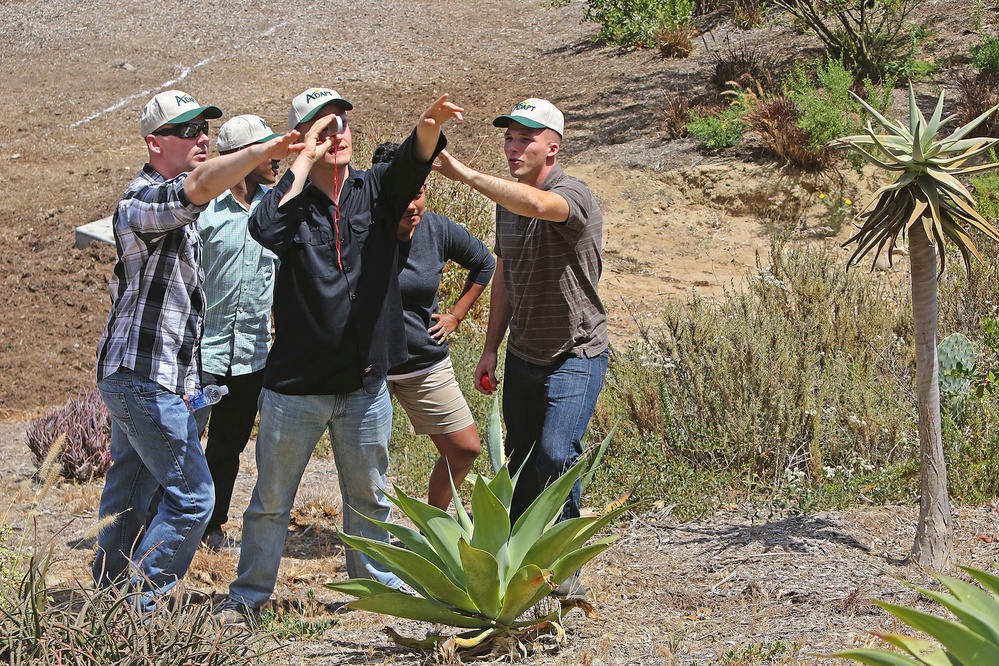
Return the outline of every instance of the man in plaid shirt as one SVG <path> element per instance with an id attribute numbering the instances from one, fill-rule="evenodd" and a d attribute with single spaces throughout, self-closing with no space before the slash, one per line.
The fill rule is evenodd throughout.
<path id="1" fill-rule="evenodd" d="M 97 354 L 97 383 L 112 418 L 111 459 L 100 506 L 100 519 L 114 519 L 99 535 L 93 574 L 98 586 L 130 584 L 142 591 L 139 606 L 151 611 L 158 595 L 167 592 L 186 572 L 214 507 L 214 489 L 187 396 L 199 387 L 200 346 L 205 308 L 201 261 L 202 243 L 195 224 L 211 199 L 234 186 L 261 163 L 288 156 L 299 133 L 292 132 L 232 154 L 208 160 L 208 120 L 223 115 L 216 106 L 200 106 L 189 94 L 174 89 L 156 95 L 143 110 L 140 125 L 150 159 L 119 201 L 113 217 L 117 259 L 109 285 L 111 308 Z M 163 499 L 147 529 L 143 529 L 147 510 L 158 485 L 164 488 Z"/>

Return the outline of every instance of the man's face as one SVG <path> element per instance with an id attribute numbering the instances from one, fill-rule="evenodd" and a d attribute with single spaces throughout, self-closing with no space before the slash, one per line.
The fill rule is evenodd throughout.
<path id="1" fill-rule="evenodd" d="M 504 152 L 507 159 L 510 174 L 520 182 L 533 182 L 546 165 L 549 158 L 558 153 L 558 147 L 557 134 L 544 128 L 529 128 L 512 120 L 504 134 Z"/>
<path id="2" fill-rule="evenodd" d="M 258 185 L 272 185 L 276 183 L 278 179 L 279 167 L 280 163 L 279 160 L 269 160 L 263 162 L 247 175 L 247 180 L 252 183 Z"/>
<path id="3" fill-rule="evenodd" d="M 195 136 L 189 139 L 169 134 L 156 134 L 155 139 L 160 148 L 160 158 L 161 167 L 164 176 L 173 177 L 182 173 L 191 171 L 207 160 L 210 140 L 206 132 L 200 132 Z M 165 125 L 156 131 L 160 132 L 176 128 L 186 123 Z M 203 116 L 200 115 L 188 122 L 195 124 L 206 122 Z"/>
<path id="4" fill-rule="evenodd" d="M 318 137 L 317 144 L 325 141 L 328 136 L 333 138 L 333 146 L 324 157 L 323 163 L 329 166 L 343 167 L 350 162 L 352 155 L 352 133 L 344 110 L 331 103 L 321 108 L 313 119 L 305 123 L 300 124 L 297 128 L 303 136 L 307 133 L 318 120 L 327 116 L 336 115 L 342 119 L 345 128 L 342 134 L 335 135 L 336 125 L 335 119 Z"/>
<path id="5" fill-rule="evenodd" d="M 425 187 L 421 187 L 417 197 L 413 199 L 401 218 L 398 235 L 400 240 L 407 240 L 411 239 L 415 231 L 416 226 L 419 224 L 426 209 L 426 198 Z"/>

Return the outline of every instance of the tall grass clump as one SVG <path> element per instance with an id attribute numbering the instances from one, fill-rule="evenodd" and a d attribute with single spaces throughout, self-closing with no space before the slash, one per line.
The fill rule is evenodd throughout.
<path id="1" fill-rule="evenodd" d="M 64 435 L 57 436 L 41 465 L 37 480 L 22 488 L 8 508 L 0 513 L 0 664 L 41 666 L 72 664 L 76 666 L 104 666 L 126 664 L 237 666 L 259 663 L 261 656 L 278 648 L 269 635 L 230 631 L 216 622 L 211 604 L 183 593 L 182 584 L 158 600 L 153 612 L 138 612 L 134 596 L 114 588 L 94 588 L 72 583 L 51 583 L 52 573 L 60 563 L 54 557 L 54 539 L 60 538 L 61 530 L 47 538 L 13 523 L 13 515 L 22 515 L 24 524 L 30 524 L 39 511 L 43 511 L 48 493 L 59 484 L 59 453 L 68 441 Z"/>
<path id="2" fill-rule="evenodd" d="M 857 481 L 865 475 L 909 463 L 915 446 L 915 414 L 908 388 L 912 381 L 911 330 L 905 294 L 872 276 L 847 269 L 843 256 L 825 246 L 788 246 L 773 249 L 768 265 L 760 265 L 744 289 L 728 291 L 719 301 L 694 296 L 685 303 L 666 303 L 660 328 L 646 333 L 644 343 L 632 346 L 613 363 L 610 381 L 616 410 L 623 412 L 631 433 L 624 445 L 609 450 L 604 464 L 612 467 L 615 457 L 640 459 L 644 470 L 667 470 L 662 481 L 669 485 L 672 470 L 679 470 L 690 487 L 710 487 L 703 475 L 715 475 L 747 491 L 775 491 L 803 481 L 817 485 L 837 476 Z"/>

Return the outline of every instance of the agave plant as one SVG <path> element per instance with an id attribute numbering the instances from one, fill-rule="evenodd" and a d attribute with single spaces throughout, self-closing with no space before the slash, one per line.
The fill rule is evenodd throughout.
<path id="1" fill-rule="evenodd" d="M 936 642 L 899 634 L 881 634 L 881 638 L 905 653 L 879 649 L 854 649 L 841 652 L 832 656 L 850 659 L 874 666 L 941 666 L 999 664 L 999 604 L 993 595 L 999 592 L 999 577 L 973 568 L 961 568 L 993 594 L 960 579 L 939 575 L 935 577 L 949 590 L 949 594 L 926 589 L 916 588 L 921 594 L 933 599 L 953 613 L 957 620 L 948 620 L 909 608 L 878 601 L 875 602 L 907 625 L 934 638 Z"/>
<path id="2" fill-rule="evenodd" d="M 555 523 L 575 481 L 593 465 L 595 456 L 585 456 L 544 490 L 512 526 L 509 511 L 516 479 L 504 464 L 491 480 L 477 475 L 471 497 L 472 517 L 467 514 L 452 483 L 455 516 L 409 496 L 396 487 L 392 501 L 419 529 L 376 521 L 404 544 L 404 548 L 365 538 L 340 534 L 345 543 L 384 565 L 420 594 L 415 597 L 371 580 L 357 579 L 326 584 L 331 589 L 357 597 L 349 607 L 471 630 L 456 636 L 430 635 L 424 640 L 404 639 L 390 631 L 396 641 L 427 650 L 442 644 L 448 649 L 484 647 L 491 639 L 520 636 L 545 626 L 552 626 L 559 632 L 558 619 L 561 607 L 542 617 L 524 617 L 527 612 L 553 592 L 560 583 L 609 546 L 617 537 L 605 537 L 587 542 L 625 510 L 624 499 L 613 502 L 601 515 L 575 518 Z M 590 610 L 586 601 L 568 602 Z"/>
<path id="3" fill-rule="evenodd" d="M 975 199 L 957 177 L 999 167 L 999 162 L 976 164 L 972 162 L 990 151 L 999 139 L 965 137 L 999 107 L 994 107 L 941 140 L 936 135 L 954 116 L 943 117 L 943 92 L 928 122 L 917 107 L 914 91 L 909 85 L 909 126 L 888 120 L 858 96 L 858 100 L 888 133 L 878 135 L 868 120 L 866 134 L 836 139 L 831 145 L 848 146 L 858 151 L 866 160 L 899 176 L 894 182 L 878 190 L 871 201 L 858 216 L 860 231 L 846 242 L 858 244 L 850 263 L 855 263 L 873 250 L 875 258 L 887 247 L 888 264 L 899 238 L 908 235 L 914 327 L 920 455 L 920 516 L 911 555 L 919 564 L 939 571 L 947 566 L 953 537 L 941 432 L 937 347 L 937 282 L 946 265 L 945 240 L 950 239 L 963 254 L 966 270 L 970 272 L 970 257 L 982 259 L 968 232 L 973 228 L 998 241 L 999 232 L 975 210 Z"/>

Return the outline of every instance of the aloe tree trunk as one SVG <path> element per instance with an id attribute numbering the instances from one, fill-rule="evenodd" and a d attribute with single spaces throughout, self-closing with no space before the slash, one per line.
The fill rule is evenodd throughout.
<path id="1" fill-rule="evenodd" d="M 953 531 L 947 486 L 947 476 L 942 443 L 937 346 L 938 312 L 937 305 L 937 269 L 936 248 L 931 245 L 920 220 L 910 227 L 909 240 L 912 304 L 914 323 L 919 439 L 920 443 L 920 515 L 911 555 L 913 560 L 922 567 L 942 572 L 948 567 L 953 538 Z"/>

